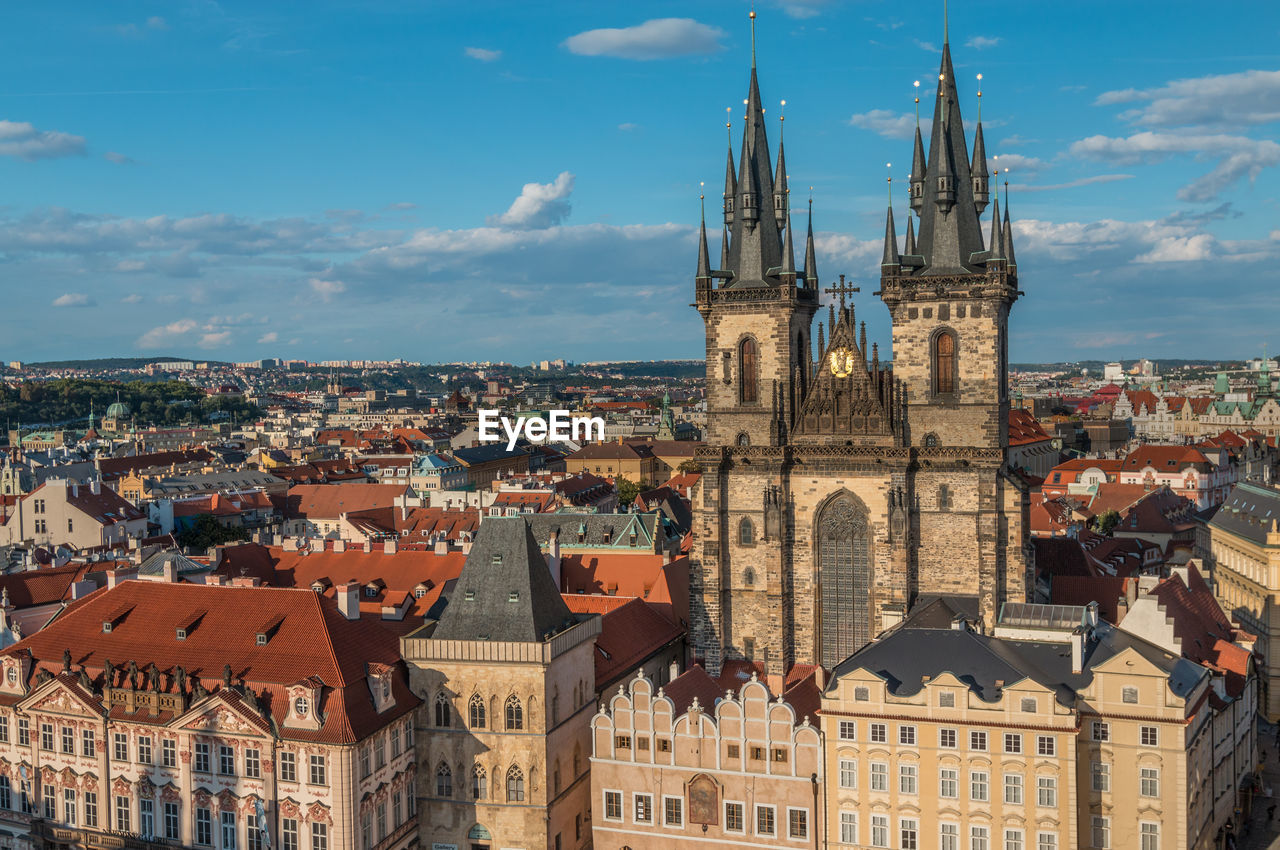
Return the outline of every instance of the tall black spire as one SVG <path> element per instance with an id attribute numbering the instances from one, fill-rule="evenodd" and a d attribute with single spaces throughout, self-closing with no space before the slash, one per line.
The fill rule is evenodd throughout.
<path id="1" fill-rule="evenodd" d="M 896 266 L 901 264 L 896 239 L 896 234 L 892 206 L 890 205 L 887 210 L 882 266 Z"/>
<path id="2" fill-rule="evenodd" d="M 819 284 L 819 280 L 816 267 L 816 255 L 812 222 L 812 198 L 810 198 L 804 266 L 804 277 L 807 288 L 816 290 Z"/>
<path id="3" fill-rule="evenodd" d="M 774 179 L 773 201 L 776 221 L 779 228 L 783 227 L 788 218 L 789 206 L 788 188 L 785 161 L 783 130 L 785 116 L 780 118 L 779 151 Z"/>
<path id="4" fill-rule="evenodd" d="M 971 263 L 971 256 L 983 250 L 972 178 L 949 43 L 944 41 L 938 84 L 917 238 L 917 249 L 924 259 L 923 275 L 942 275 L 974 272 L 979 268 Z"/>
<path id="5" fill-rule="evenodd" d="M 987 206 L 989 199 L 989 180 L 982 124 L 980 118 L 975 131 L 973 156 L 971 166 L 971 177 L 974 201 L 976 211 L 979 217 Z"/>
<path id="6" fill-rule="evenodd" d="M 700 194 L 701 215 L 698 260 L 696 277 L 699 285 L 711 286 L 711 273 L 706 229 L 705 210 L 705 199 Z"/>
<path id="7" fill-rule="evenodd" d="M 1004 258 L 1001 227 L 999 197 L 997 192 L 993 202 L 993 209 L 989 243 L 987 249 L 992 260 Z"/>
<path id="8" fill-rule="evenodd" d="M 920 128 L 917 120 L 912 165 L 910 177 L 910 208 L 918 214 L 922 211 L 924 200 L 924 185 L 927 167 Z"/>
<path id="9" fill-rule="evenodd" d="M 908 221 L 903 254 L 907 256 L 913 256 L 917 254 L 916 240 L 914 230 L 914 220 L 912 215 L 908 212 Z"/>
<path id="10" fill-rule="evenodd" d="M 1008 200 L 1008 185 L 1006 180 L 1005 186 L 1006 190 L 1005 205 L 1002 236 L 1003 248 L 1005 258 L 1009 267 L 1017 267 L 1013 244 L 1009 205 Z"/>
<path id="11" fill-rule="evenodd" d="M 735 173 L 731 140 L 731 133 L 727 154 L 723 209 L 724 215 L 724 222 L 726 226 L 731 226 L 734 218 L 735 202 L 737 191 L 737 177 Z M 727 128 L 731 126 L 727 123 Z"/>

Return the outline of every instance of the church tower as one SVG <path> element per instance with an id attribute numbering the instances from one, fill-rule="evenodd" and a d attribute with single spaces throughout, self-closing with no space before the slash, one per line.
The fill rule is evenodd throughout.
<path id="1" fill-rule="evenodd" d="M 976 126 L 972 161 L 968 154 L 949 42 L 944 40 L 927 163 L 920 132 L 917 126 L 910 181 L 910 208 L 920 219 L 914 234 L 909 214 L 906 246 L 899 252 L 891 207 L 888 211 L 879 295 L 892 314 L 894 375 L 903 382 L 911 445 L 1007 448 L 1008 391 L 1007 386 L 1007 328 L 1009 309 L 1020 294 L 1007 208 L 1001 223 L 998 196 L 992 206 L 990 243 L 984 246 L 980 218 L 991 196 L 981 120 Z"/>
<path id="2" fill-rule="evenodd" d="M 695 288 L 696 306 L 706 326 L 706 389 L 708 413 L 708 443 L 745 445 L 778 445 L 785 437 L 784 410 L 793 403 L 788 394 L 793 373 L 808 370 L 810 359 L 808 329 L 818 305 L 816 272 L 813 268 L 796 269 L 784 151 L 781 139 L 775 172 L 771 158 L 755 64 L 754 15 L 752 11 L 753 47 L 742 142 L 736 173 L 731 146 L 727 158 L 724 194 L 721 269 L 711 270 L 704 215 Z M 806 256 L 812 257 L 812 230 Z"/>

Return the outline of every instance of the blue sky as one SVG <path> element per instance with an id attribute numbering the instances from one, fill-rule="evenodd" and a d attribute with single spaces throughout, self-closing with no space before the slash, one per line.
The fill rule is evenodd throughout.
<path id="1" fill-rule="evenodd" d="M 0 268 L 6 322 L 0 354 L 5 360 L 161 354 L 216 358 L 598 359 L 698 357 L 705 351 L 701 321 L 691 308 L 699 182 L 707 181 L 714 219 L 723 180 L 726 106 L 735 106 L 735 146 L 749 67 L 750 34 L 745 3 L 415 3 L 386 0 L 292 2 L 120 2 L 10 4 L 0 54 Z M 976 117 L 975 76 L 981 72 L 987 151 L 1008 165 L 1022 289 L 1011 323 L 1012 360 L 1243 356 L 1258 353 L 1280 316 L 1280 4 L 1250 1 L 1213 15 L 1199 2 L 1058 3 L 952 0 L 950 38 L 970 134 Z M 874 340 L 888 343 L 887 312 L 873 296 L 884 216 L 886 163 L 893 162 L 899 232 L 903 229 L 914 79 L 923 82 L 926 130 L 942 35 L 942 3 L 763 1 L 757 4 L 759 74 L 775 152 L 780 99 L 787 99 L 787 159 L 794 193 L 813 193 L 823 279 L 844 271 L 863 286 L 857 304 Z"/>

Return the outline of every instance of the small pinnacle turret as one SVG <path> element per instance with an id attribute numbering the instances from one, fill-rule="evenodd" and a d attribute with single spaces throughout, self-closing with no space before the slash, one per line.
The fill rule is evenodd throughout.
<path id="1" fill-rule="evenodd" d="M 999 198 L 997 194 L 993 201 L 993 210 L 988 251 L 991 260 L 1004 259 L 1000 214 Z"/>
<path id="2" fill-rule="evenodd" d="M 971 166 L 971 177 L 975 209 L 980 217 L 989 202 L 989 180 L 982 124 L 979 120 L 975 132 L 973 156 Z"/>
<path id="3" fill-rule="evenodd" d="M 810 289 L 817 290 L 819 281 L 816 265 L 816 255 L 812 222 L 812 199 L 810 199 L 804 266 L 803 272 L 806 286 Z"/>
<path id="4" fill-rule="evenodd" d="M 737 179 L 734 168 L 732 148 L 730 144 L 727 156 L 723 211 L 725 226 L 731 226 L 733 221 L 735 206 L 735 199 L 737 192 Z"/>
<path id="5" fill-rule="evenodd" d="M 908 214 L 908 221 L 903 254 L 906 256 L 916 256 L 916 243 L 914 229 L 914 220 L 912 215 Z"/>
<path id="6" fill-rule="evenodd" d="M 926 172 L 926 162 L 920 129 L 917 123 L 915 135 L 914 149 L 910 179 L 910 209 L 919 214 L 923 208 L 924 198 L 924 184 Z"/>
<path id="7" fill-rule="evenodd" d="M 774 179 L 774 195 L 773 199 L 774 205 L 775 219 L 779 230 L 783 227 L 788 217 L 789 198 L 787 192 L 787 181 L 785 165 L 784 142 L 780 137 L 776 172 Z"/>
<path id="8" fill-rule="evenodd" d="M 698 259 L 696 278 L 699 286 L 710 287 L 712 278 L 709 257 L 706 228 L 705 205 L 701 216 Z"/>
<path id="9" fill-rule="evenodd" d="M 791 225 L 789 212 L 788 211 L 784 222 L 785 232 L 782 253 L 782 260 L 781 273 L 784 278 L 794 283 L 796 276 L 796 272 Z"/>
<path id="10" fill-rule="evenodd" d="M 900 258 L 897 245 L 893 211 L 892 206 L 888 206 L 887 212 L 882 261 L 882 266 L 895 266 L 900 265 Z"/>
<path id="11" fill-rule="evenodd" d="M 1002 237 L 1002 247 L 1005 258 L 1009 267 L 1016 267 L 1017 264 L 1014 250 L 1007 192 L 1007 183 L 1006 185 L 1006 200 L 1004 213 Z"/>

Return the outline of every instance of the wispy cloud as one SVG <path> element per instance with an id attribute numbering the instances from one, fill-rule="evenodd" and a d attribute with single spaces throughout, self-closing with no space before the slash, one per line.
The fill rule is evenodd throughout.
<path id="1" fill-rule="evenodd" d="M 178 341 L 182 341 L 198 330 L 198 323 L 191 319 L 181 319 L 151 329 L 138 338 L 135 343 L 138 348 L 151 349 L 160 348 Z"/>
<path id="2" fill-rule="evenodd" d="M 636 26 L 621 28 L 605 28 L 586 31 L 570 37 L 563 44 L 571 53 L 588 56 L 605 56 L 636 60 L 650 60 L 690 55 L 704 55 L 720 51 L 722 30 L 688 18 L 650 19 Z"/>
<path id="3" fill-rule="evenodd" d="M 110 151 L 103 154 L 103 158 L 109 162 L 119 165 L 130 165 L 137 163 L 133 158 L 118 152 Z"/>
<path id="4" fill-rule="evenodd" d="M 573 190 L 575 178 L 571 172 L 563 171 L 552 183 L 544 184 L 532 182 L 524 185 L 520 194 L 505 213 L 489 217 L 488 222 L 491 226 L 519 229 L 543 229 L 559 224 L 570 214 L 571 207 L 568 199 Z"/>
<path id="5" fill-rule="evenodd" d="M 617 129 L 624 132 L 630 132 L 638 129 L 639 125 L 631 122 L 625 122 L 618 125 Z"/>
<path id="6" fill-rule="evenodd" d="M 55 298 L 52 302 L 52 306 L 56 308 L 79 307 L 84 307 L 93 306 L 97 303 L 89 296 L 82 293 L 67 293 Z"/>
<path id="7" fill-rule="evenodd" d="M 902 139 L 913 139 L 916 125 L 916 119 L 912 113 L 899 113 L 881 109 L 875 109 L 867 112 L 853 115 L 849 120 L 850 124 L 861 129 L 869 130 L 887 138 Z"/>
<path id="8" fill-rule="evenodd" d="M 971 38 L 965 42 L 965 46 L 971 48 L 981 50 L 998 46 L 1002 40 L 1000 37 L 990 37 L 978 35 Z"/>
<path id="9" fill-rule="evenodd" d="M 1007 168 L 1015 175 L 1026 176 L 1034 174 L 1046 167 L 1046 163 L 1041 159 L 1014 153 L 1001 153 L 994 156 L 991 161 L 993 167 L 1002 171 Z"/>
<path id="10" fill-rule="evenodd" d="M 1137 124 L 1156 127 L 1194 126 L 1237 129 L 1242 125 L 1260 125 L 1280 121 L 1280 71 L 1251 70 L 1245 72 L 1176 80 L 1156 88 L 1115 90 L 1103 93 L 1094 102 L 1100 106 L 1141 102 L 1145 105 L 1121 113 L 1122 118 Z"/>
<path id="11" fill-rule="evenodd" d="M 934 53 L 941 53 L 941 49 L 937 45 L 932 42 L 924 41 L 920 39 L 913 39 L 913 43 L 918 47 L 923 50 Z"/>
<path id="12" fill-rule="evenodd" d="M 503 54 L 502 50 L 488 49 L 479 47 L 469 46 L 464 49 L 465 55 L 473 59 L 483 62 L 493 62 L 499 60 Z"/>
<path id="13" fill-rule="evenodd" d="M 1073 155 L 1121 164 L 1153 163 L 1181 154 L 1218 159 L 1217 167 L 1178 190 L 1178 199 L 1193 202 L 1208 202 L 1243 178 L 1256 179 L 1263 169 L 1280 164 L 1280 143 L 1224 134 L 1159 133 L 1147 131 L 1123 139 L 1097 135 L 1073 143 L 1069 150 Z"/>
<path id="14" fill-rule="evenodd" d="M 1084 186 L 1114 182 L 1123 180 L 1132 179 L 1135 175 L 1125 174 L 1104 174 L 1090 176 L 1058 184 L 1038 185 L 1031 185 L 1019 182 L 1010 184 L 1011 191 L 1020 192 L 1040 192 L 1076 188 Z"/>
<path id="15" fill-rule="evenodd" d="M 264 334 L 256 340 L 260 344 L 270 344 L 278 342 L 279 336 L 277 332 L 272 331 Z"/>
<path id="16" fill-rule="evenodd" d="M 309 281 L 309 286 L 325 303 L 329 303 L 336 296 L 346 291 L 347 288 L 345 283 L 339 280 L 320 278 L 311 278 Z"/>
<path id="17" fill-rule="evenodd" d="M 0 120 L 0 155 L 14 157 L 30 161 L 41 159 L 45 159 L 84 155 L 86 151 L 86 143 L 83 137 L 59 131 L 39 130 L 29 123 Z"/>

